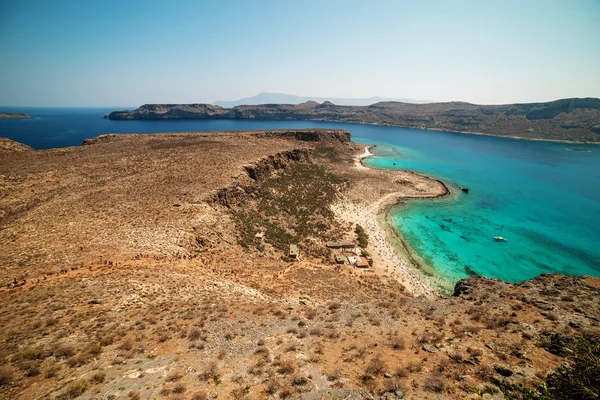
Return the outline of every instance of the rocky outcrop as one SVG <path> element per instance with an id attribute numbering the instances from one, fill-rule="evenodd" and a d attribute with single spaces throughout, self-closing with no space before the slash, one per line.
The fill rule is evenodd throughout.
<path id="1" fill-rule="evenodd" d="M 5 138 L 0 138 L 0 153 L 3 152 L 18 152 L 29 151 L 33 150 L 32 148 L 24 144 Z"/>
<path id="2" fill-rule="evenodd" d="M 291 130 L 287 131 L 283 130 L 271 131 L 267 131 L 264 135 L 285 138 L 291 138 L 302 141 L 315 142 L 330 142 L 351 143 L 351 136 L 350 131 L 338 129 L 333 130 L 323 129 L 306 129 L 304 130 Z"/>
<path id="3" fill-rule="evenodd" d="M 213 196 L 213 202 L 229 208 L 245 204 L 250 200 L 259 198 L 262 194 L 261 188 L 257 183 L 269 178 L 273 173 L 279 170 L 285 169 L 293 163 L 305 163 L 310 161 L 310 151 L 306 149 L 288 151 L 269 156 L 260 160 L 255 164 L 244 167 L 246 175 L 241 177 L 235 182 L 224 188 L 219 189 Z"/>
<path id="4" fill-rule="evenodd" d="M 106 118 L 113 120 L 160 119 L 213 119 L 226 117 L 229 111 L 221 107 L 208 104 L 146 104 L 133 111 L 119 111 L 111 112 Z"/>
<path id="5" fill-rule="evenodd" d="M 117 139 L 117 134 L 104 134 L 91 138 L 86 139 L 83 141 L 83 145 L 92 145 L 100 143 L 107 143 Z"/>
<path id="6" fill-rule="evenodd" d="M 521 283 L 512 284 L 495 279 L 474 276 L 458 281 L 455 286 L 454 296 L 473 303 L 488 305 L 494 309 L 500 309 L 504 307 L 509 314 L 515 310 L 526 309 L 533 310 L 549 320 L 579 331 L 600 326 L 600 304 L 596 301 L 600 296 L 600 287 L 593 282 L 593 278 L 560 275 L 554 274 L 543 274 L 535 278 Z M 562 355 L 567 354 L 569 341 L 562 336 L 552 336 L 547 332 L 536 332 L 530 331 L 527 335 L 544 337 L 545 342 L 544 347 L 554 354 Z M 490 324 L 501 324 L 508 314 L 496 313 L 491 313 L 481 318 L 488 319 Z"/>
<path id="7" fill-rule="evenodd" d="M 8 113 L 0 112 L 0 118 L 31 118 L 31 116 L 27 114 L 23 113 Z"/>
<path id="8" fill-rule="evenodd" d="M 252 166 L 246 166 L 245 169 L 251 179 L 259 182 L 271 176 L 275 171 L 287 168 L 291 163 L 298 162 L 309 162 L 310 154 L 309 150 L 304 149 L 300 150 L 296 149 L 294 150 L 273 155 L 261 160 Z"/>
<path id="9" fill-rule="evenodd" d="M 133 111 L 117 111 L 106 116 L 110 119 L 247 119 L 274 120 L 311 120 L 377 124 L 452 131 L 481 133 L 491 135 L 517 137 L 528 139 L 569 140 L 587 142 L 600 142 L 599 130 L 600 122 L 600 99 L 592 98 L 575 98 L 557 100 L 552 102 L 502 105 L 479 105 L 461 102 L 418 104 L 395 102 L 382 102 L 367 106 L 339 106 L 326 101 L 322 104 L 311 101 L 297 105 L 285 104 L 271 104 L 247 106 L 237 106 L 230 109 L 204 104 L 176 105 L 172 104 L 158 105 L 145 105 Z"/>

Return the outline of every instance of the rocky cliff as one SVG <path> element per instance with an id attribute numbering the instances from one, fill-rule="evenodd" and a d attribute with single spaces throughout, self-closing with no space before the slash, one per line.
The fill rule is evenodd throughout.
<path id="1" fill-rule="evenodd" d="M 592 98 L 574 98 L 557 100 L 552 102 L 502 105 L 478 105 L 461 102 L 422 104 L 415 104 L 396 102 L 382 102 L 367 106 L 340 106 L 329 102 L 319 103 L 311 101 L 297 105 L 277 104 L 238 106 L 231 109 L 205 104 L 178 105 L 174 104 L 158 105 L 144 105 L 136 110 L 112 112 L 106 117 L 113 120 L 140 119 L 249 119 L 272 120 L 314 120 L 377 124 L 474 133 L 530 139 L 567 140 L 586 142 L 600 142 L 600 99 Z"/>
<path id="2" fill-rule="evenodd" d="M 260 187 L 255 184 L 269 177 L 275 172 L 279 170 L 285 169 L 293 163 L 305 163 L 310 161 L 310 151 L 307 149 L 294 149 L 294 150 L 282 152 L 275 155 L 268 156 L 251 165 L 245 166 L 246 176 L 242 176 L 230 185 L 224 188 L 219 189 L 213 197 L 214 202 L 227 207 L 246 204 L 249 199 L 255 199 L 260 197 L 262 193 Z"/>

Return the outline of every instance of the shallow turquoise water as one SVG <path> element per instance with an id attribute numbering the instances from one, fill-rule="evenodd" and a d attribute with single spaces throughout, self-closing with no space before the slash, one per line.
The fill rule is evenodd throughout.
<path id="1" fill-rule="evenodd" d="M 104 133 L 201 131 L 324 127 L 348 129 L 356 143 L 377 144 L 377 157 L 365 161 L 373 167 L 409 169 L 439 178 L 450 184 L 457 183 L 470 188 L 471 193 L 438 200 L 413 201 L 392 211 L 391 219 L 411 246 L 442 277 L 451 283 L 470 274 L 478 274 L 510 281 L 521 281 L 546 272 L 600 275 L 600 147 L 514 140 L 482 136 L 367 125 L 306 121 L 206 120 L 156 121 L 112 121 L 101 118 L 112 109 L 78 109 L 18 108 L 5 111 L 28 112 L 34 118 L 27 120 L 0 119 L 0 136 L 26 143 L 38 149 L 79 145 L 84 139 Z M 505 243 L 493 242 L 492 237 L 500 234 L 509 240 Z M 574 148 L 591 152 L 567 151 Z"/>
<path id="2" fill-rule="evenodd" d="M 600 276 L 600 146 L 570 145 L 554 143 L 521 141 L 441 132 L 427 132 L 394 128 L 395 133 L 382 131 L 376 137 L 370 136 L 369 141 L 379 143 L 375 157 L 365 161 L 372 167 L 392 169 L 408 169 L 439 178 L 452 185 L 456 183 L 470 188 L 468 195 L 451 186 L 458 195 L 446 199 L 422 201 L 410 201 L 408 205 L 391 210 L 391 219 L 413 249 L 445 279 L 450 282 L 475 274 L 491 277 L 513 282 L 529 279 L 542 273 L 587 274 Z M 493 237 L 499 235 L 507 238 L 508 242 L 494 242 Z"/>

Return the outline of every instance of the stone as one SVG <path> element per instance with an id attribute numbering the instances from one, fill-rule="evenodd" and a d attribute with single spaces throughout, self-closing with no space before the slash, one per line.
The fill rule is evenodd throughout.
<path id="1" fill-rule="evenodd" d="M 505 377 L 508 377 L 513 375 L 515 373 L 508 367 L 503 365 L 495 364 L 494 366 L 494 370 L 499 374 Z"/>
<path id="2" fill-rule="evenodd" d="M 422 346 L 422 350 L 432 353 L 437 351 L 437 350 L 434 346 L 427 344 L 426 344 Z"/>

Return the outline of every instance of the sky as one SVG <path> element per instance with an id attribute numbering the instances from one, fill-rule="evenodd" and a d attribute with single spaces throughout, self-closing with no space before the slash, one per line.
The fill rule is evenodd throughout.
<path id="1" fill-rule="evenodd" d="M 147 103 L 208 103 L 219 100 L 233 100 L 266 92 L 325 97 L 388 97 L 495 104 L 544 101 L 570 97 L 600 97 L 600 0 L 535 0 L 469 1 L 396 0 L 210 1 L 133 1 L 0 0 L 0 106 L 137 106 Z"/>

